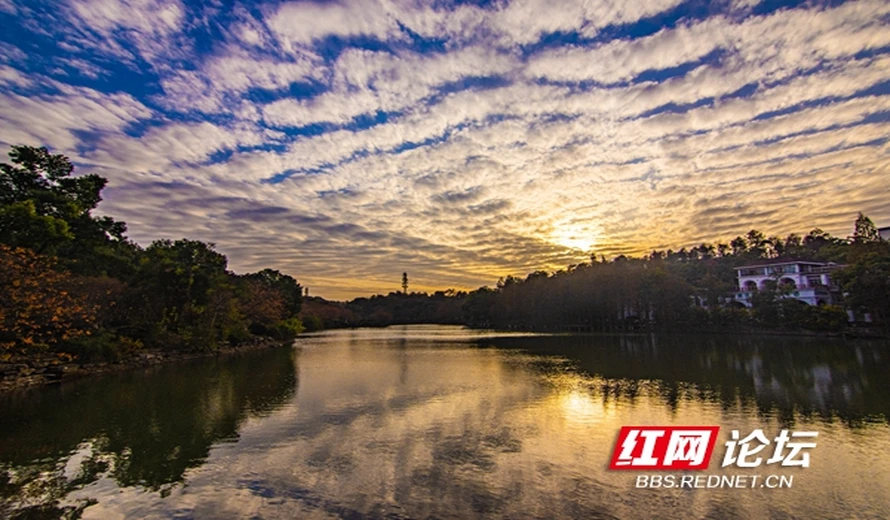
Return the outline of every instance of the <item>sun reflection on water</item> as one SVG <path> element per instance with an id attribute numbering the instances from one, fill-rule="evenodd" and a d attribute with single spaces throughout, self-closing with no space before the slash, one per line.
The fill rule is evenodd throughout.
<path id="1" fill-rule="evenodd" d="M 604 407 L 601 401 L 594 400 L 590 395 L 579 390 L 572 390 L 567 393 L 559 394 L 557 398 L 565 417 L 571 422 L 586 424 L 595 424 L 603 421 L 606 415 Z"/>
<path id="2" fill-rule="evenodd" d="M 223 364 L 170 367 L 139 380 L 84 384 L 82 398 L 69 391 L 69 409 L 133 410 L 128 416 L 106 413 L 87 420 L 61 415 L 47 437 L 6 435 L 21 451 L 34 452 L 43 444 L 24 445 L 70 432 L 72 450 L 58 462 L 47 458 L 48 477 L 60 483 L 80 481 L 81 490 L 63 484 L 39 499 L 71 506 L 87 505 L 83 518 L 255 517 L 270 518 L 496 518 L 675 517 L 678 510 L 695 517 L 741 518 L 842 516 L 844 511 L 865 512 L 867 517 L 890 517 L 889 429 L 885 419 L 862 423 L 861 418 L 886 417 L 879 374 L 886 372 L 886 361 L 859 360 L 847 347 L 791 349 L 786 339 L 782 350 L 685 341 L 675 346 L 661 337 L 657 351 L 650 336 L 582 336 L 575 350 L 570 336 L 482 335 L 455 327 L 402 327 L 394 329 L 336 331 L 305 338 L 293 353 L 261 352 Z M 725 429 L 774 431 L 788 427 L 821 432 L 813 467 L 795 474 L 795 487 L 781 493 L 669 490 L 656 493 L 633 489 L 633 474 L 606 469 L 621 425 L 716 424 Z M 817 399 L 811 395 L 810 378 L 798 376 L 820 370 L 829 365 L 831 376 Z M 41 406 L 27 405 L 41 421 L 60 410 L 49 393 Z M 700 360 L 748 361 L 762 359 L 759 371 L 747 371 L 748 363 L 705 363 Z M 777 413 L 776 407 L 788 402 L 827 414 L 801 413 L 799 408 Z M 766 377 L 781 380 L 783 392 L 755 383 Z M 42 471 L 44 467 L 23 462 L 14 471 Z M 828 489 L 845 501 L 842 509 L 830 495 L 816 491 Z M 838 421 L 827 410 L 843 410 L 849 419 Z M 103 431 L 103 443 L 83 444 Z M 86 469 L 90 478 L 71 477 Z"/>

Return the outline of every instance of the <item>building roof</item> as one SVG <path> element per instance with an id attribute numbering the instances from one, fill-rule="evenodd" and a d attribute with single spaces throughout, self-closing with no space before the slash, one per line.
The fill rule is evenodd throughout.
<path id="1" fill-rule="evenodd" d="M 777 266 L 780 265 L 793 265 L 802 264 L 822 266 L 835 266 L 840 267 L 842 265 L 831 262 L 825 262 L 805 260 L 781 259 L 776 259 L 774 260 L 761 262 L 756 264 L 749 264 L 735 267 L 736 270 L 753 268 Z"/>

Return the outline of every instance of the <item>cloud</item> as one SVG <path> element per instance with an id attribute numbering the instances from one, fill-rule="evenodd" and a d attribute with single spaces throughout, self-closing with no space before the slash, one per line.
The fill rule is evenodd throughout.
<path id="1" fill-rule="evenodd" d="M 156 171 L 161 175 L 171 171 L 177 164 L 189 164 L 200 165 L 210 159 L 211 155 L 217 152 L 233 150 L 239 147 L 249 147 L 262 145 L 269 140 L 262 130 L 244 124 L 225 127 L 204 122 L 187 124 L 183 123 L 165 125 L 151 129 L 139 137 L 117 135 L 103 139 L 97 146 L 96 151 L 86 153 L 86 158 L 98 165 L 111 166 L 144 172 Z"/>
<path id="2" fill-rule="evenodd" d="M 58 94 L 36 95 L 29 96 L 10 93 L 0 94 L 0 104 L 4 109 L 0 114 L 0 141 L 9 145 L 16 144 L 49 145 L 66 152 L 74 152 L 82 141 L 77 132 L 102 133 L 121 133 L 129 124 L 151 117 L 152 111 L 130 95 L 121 93 L 105 94 L 92 89 L 58 84 Z"/>
<path id="3" fill-rule="evenodd" d="M 160 81 L 165 94 L 157 100 L 171 109 L 186 112 L 193 110 L 209 113 L 232 112 L 230 104 L 241 105 L 240 96 L 252 89 L 259 89 L 275 91 L 288 89 L 293 83 L 321 80 L 323 76 L 323 67 L 310 57 L 303 55 L 278 60 L 268 56 L 255 56 L 241 49 L 230 49 L 220 55 L 206 58 L 201 69 L 197 70 L 178 71 Z"/>
<path id="4" fill-rule="evenodd" d="M 324 37 L 335 36 L 347 38 L 359 36 L 374 37 L 381 40 L 387 40 L 400 34 L 397 20 L 391 16 L 385 4 L 374 0 L 369 1 L 335 2 L 324 3 L 318 2 L 293 2 L 282 5 L 267 21 L 267 25 L 276 35 L 287 50 L 292 51 L 297 47 L 310 44 Z"/>
<path id="5" fill-rule="evenodd" d="M 11 67 L 4 66 L 0 66 L 0 84 L 9 87 L 27 87 L 32 85 L 32 80 L 28 78 L 28 76 L 20 71 Z"/>
<path id="6" fill-rule="evenodd" d="M 614 2 L 607 0 L 591 0 L 560 3 L 558 7 L 543 0 L 519 0 L 510 2 L 499 2 L 487 9 L 463 3 L 451 9 L 416 8 L 411 2 L 390 4 L 395 18 L 408 29 L 426 38 L 445 38 L 449 44 L 456 46 L 472 43 L 486 42 L 491 45 L 507 48 L 534 44 L 549 35 L 563 33 L 577 33 L 584 38 L 594 38 L 605 27 L 631 24 L 669 10 L 681 4 L 681 0 L 658 0 L 646 2 Z"/>
<path id="7" fill-rule="evenodd" d="M 658 0 L 646 2 L 622 3 L 599 0 L 561 3 L 558 8 L 543 0 L 521 0 L 499 3 L 487 9 L 471 5 L 460 5 L 449 8 L 431 8 L 421 2 L 376 0 L 366 1 L 351 0 L 330 2 L 290 2 L 280 7 L 269 17 L 267 24 L 285 49 L 294 52 L 329 37 L 348 38 L 366 37 L 384 41 L 403 41 L 409 38 L 410 32 L 429 38 L 445 38 L 455 46 L 484 41 L 503 47 L 532 44 L 548 34 L 563 32 L 579 32 L 587 37 L 594 37 L 600 29 L 613 25 L 629 24 L 678 6 L 681 0 Z"/>
<path id="8" fill-rule="evenodd" d="M 541 1 L 496 2 L 485 5 L 385 0 L 369 2 L 292 2 L 251 6 L 202 6 L 167 0 L 104 2 L 66 2 L 45 10 L 22 4 L 4 7 L 20 32 L 0 39 L 0 142 L 43 144 L 73 156 L 80 171 L 94 171 L 111 179 L 102 210 L 130 223 L 130 234 L 140 242 L 183 236 L 215 242 L 237 272 L 271 266 L 293 274 L 317 294 L 336 298 L 397 289 L 401 272 L 408 271 L 416 288 L 434 289 L 492 284 L 499 276 L 562 267 L 586 259 L 591 250 L 609 256 L 728 239 L 755 226 L 772 235 L 806 231 L 814 225 L 845 236 L 857 211 L 864 210 L 877 222 L 890 221 L 886 204 L 890 127 L 890 7 L 882 1 L 809 4 L 769 11 L 749 1 L 714 4 L 702 13 L 681 2 L 564 2 L 558 10 Z"/>
<path id="9" fill-rule="evenodd" d="M 182 56 L 181 42 L 174 43 L 174 37 L 184 29 L 186 11 L 184 6 L 176 0 L 74 0 L 68 5 L 71 15 L 67 20 L 74 25 L 67 33 L 71 44 L 76 46 L 89 47 L 101 54 L 108 54 L 117 58 L 130 60 L 136 57 L 127 47 L 133 46 L 142 58 L 151 63 L 166 57 Z"/>
<path id="10" fill-rule="evenodd" d="M 345 124 L 358 116 L 378 112 L 395 112 L 411 109 L 420 101 L 435 94 L 437 89 L 464 79 L 479 76 L 500 76 L 509 73 L 516 65 L 515 59 L 509 55 L 478 47 L 471 47 L 450 53 L 426 55 L 407 53 L 401 55 L 383 51 L 349 50 L 340 55 L 332 68 L 331 90 L 309 100 L 283 99 L 266 105 L 263 109 L 264 120 L 275 126 L 299 126 L 322 122 Z"/>
<path id="11" fill-rule="evenodd" d="M 698 24 L 663 30 L 651 36 L 629 40 L 615 40 L 593 48 L 581 47 L 571 47 L 548 50 L 533 56 L 525 72 L 530 78 L 542 78 L 554 81 L 582 81 L 589 80 L 607 84 L 630 81 L 645 71 L 667 69 L 699 60 L 726 45 L 727 36 L 723 30 L 730 26 L 725 18 L 716 17 Z"/>

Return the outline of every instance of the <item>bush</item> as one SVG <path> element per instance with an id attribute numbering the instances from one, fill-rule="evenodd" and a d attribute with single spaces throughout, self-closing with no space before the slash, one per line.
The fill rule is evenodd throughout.
<path id="1" fill-rule="evenodd" d="M 295 339 L 297 335 L 304 331 L 304 327 L 301 320 L 297 317 L 293 317 L 288 319 L 276 322 L 270 329 L 271 335 L 273 338 L 284 341 L 289 341 Z"/>
<path id="2" fill-rule="evenodd" d="M 843 329 L 848 324 L 848 317 L 843 307 L 830 305 L 812 306 L 797 300 L 790 299 L 781 302 L 782 315 L 786 324 L 793 327 L 798 327 L 814 331 L 837 332 Z"/>
<path id="3" fill-rule="evenodd" d="M 840 331 L 848 325 L 848 316 L 843 307 L 834 305 L 826 305 L 824 306 L 810 307 L 810 310 L 806 327 L 812 330 L 825 331 Z"/>
<path id="4" fill-rule="evenodd" d="M 67 342 L 64 346 L 60 347 L 59 351 L 75 355 L 79 363 L 109 362 L 119 362 L 136 351 L 142 349 L 143 345 L 140 341 L 116 335 L 105 331 L 96 334 L 80 336 Z"/>
<path id="5" fill-rule="evenodd" d="M 239 325 L 229 327 L 225 332 L 226 338 L 229 343 L 235 345 L 247 342 L 252 336 L 251 331 L 242 324 L 237 324 Z"/>
<path id="6" fill-rule="evenodd" d="M 750 309 L 732 306 L 724 307 L 716 306 L 708 310 L 710 322 L 714 327 L 722 329 L 730 328 L 731 329 L 749 327 L 753 319 Z"/>
<path id="7" fill-rule="evenodd" d="M 308 315 L 303 317 L 303 324 L 306 332 L 313 332 L 323 330 L 324 326 L 322 320 L 318 316 L 312 315 Z"/>

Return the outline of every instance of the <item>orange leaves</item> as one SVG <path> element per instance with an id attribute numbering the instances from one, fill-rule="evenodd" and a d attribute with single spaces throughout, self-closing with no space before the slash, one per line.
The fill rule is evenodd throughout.
<path id="1" fill-rule="evenodd" d="M 243 284 L 242 294 L 240 300 L 242 314 L 252 323 L 270 324 L 285 319 L 287 315 L 286 302 L 281 292 L 257 280 L 246 280 Z"/>
<path id="2" fill-rule="evenodd" d="M 95 326 L 95 309 L 79 297 L 72 295 L 68 289 L 71 284 L 70 273 L 55 270 L 51 260 L 26 249 L 10 247 L 0 244 L 0 348 L 7 351 L 15 349 L 26 350 L 50 347 L 62 341 L 82 335 Z"/>

